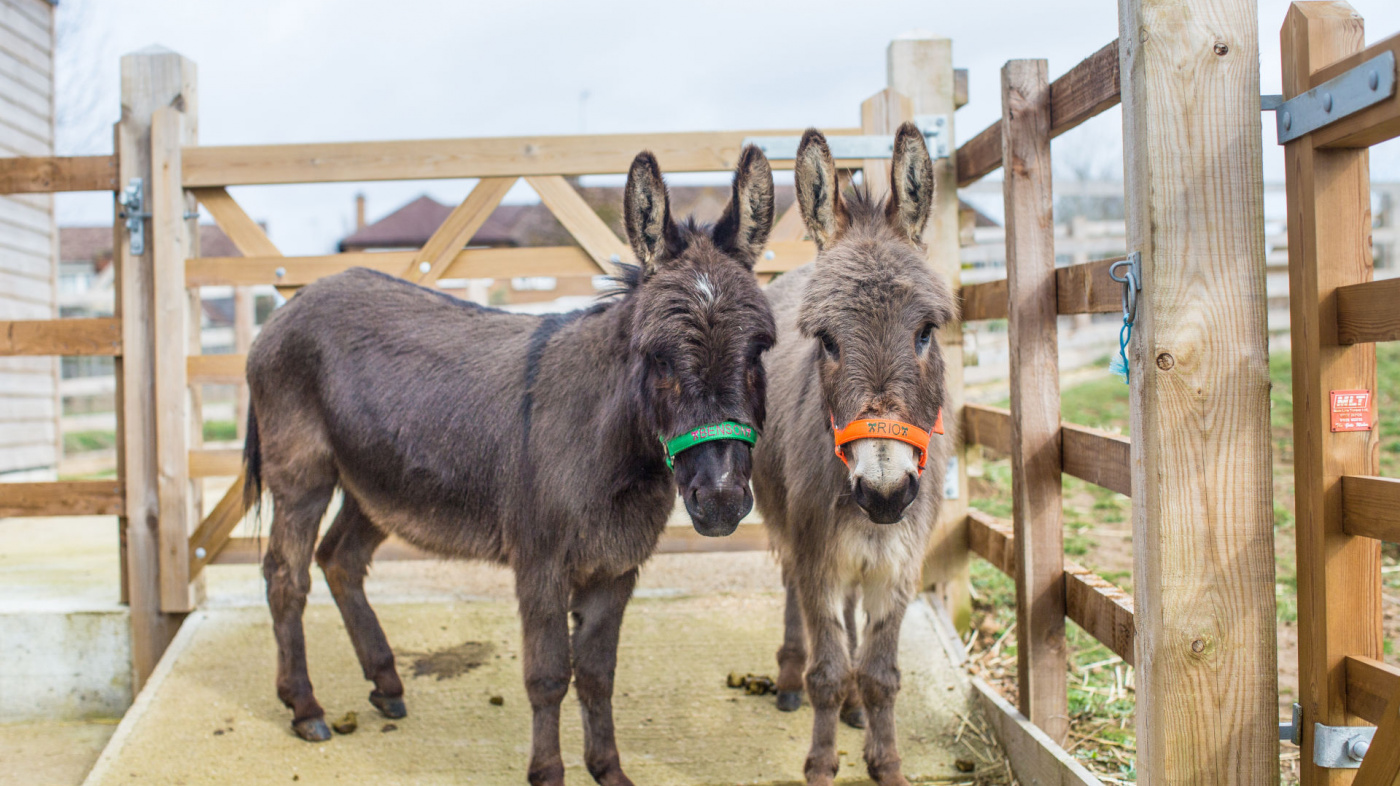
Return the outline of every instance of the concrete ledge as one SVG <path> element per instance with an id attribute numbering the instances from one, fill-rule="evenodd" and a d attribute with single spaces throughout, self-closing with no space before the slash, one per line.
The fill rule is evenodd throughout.
<path id="1" fill-rule="evenodd" d="M 0 672 L 0 724 L 35 720 L 62 721 L 120 717 L 132 703 L 130 660 L 129 617 L 126 608 L 115 606 L 105 609 L 64 608 L 60 603 L 48 609 L 45 604 L 25 604 L 32 610 L 0 610 L 0 661 L 6 665 Z"/>

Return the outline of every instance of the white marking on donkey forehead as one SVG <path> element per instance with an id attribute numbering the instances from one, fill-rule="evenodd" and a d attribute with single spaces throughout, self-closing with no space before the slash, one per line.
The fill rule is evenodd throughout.
<path id="1" fill-rule="evenodd" d="M 701 272 L 696 275 L 695 282 L 696 290 L 702 302 L 708 304 L 712 304 L 715 300 L 717 296 L 716 291 L 707 273 Z"/>

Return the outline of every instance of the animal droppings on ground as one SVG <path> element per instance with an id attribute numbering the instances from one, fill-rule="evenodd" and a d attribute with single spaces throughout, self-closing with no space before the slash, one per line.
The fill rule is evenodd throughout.
<path id="1" fill-rule="evenodd" d="M 976 767 L 975 762 L 968 759 L 959 758 L 955 762 L 955 766 L 958 771 L 965 773 L 970 773 L 974 771 Z"/>
<path id="2" fill-rule="evenodd" d="M 494 652 L 494 645 L 488 642 L 475 642 L 469 641 L 446 649 L 425 653 L 404 653 L 413 657 L 413 677 L 434 676 L 439 681 L 458 677 L 484 664 Z"/>
<path id="3" fill-rule="evenodd" d="M 497 706 L 503 706 L 504 702 L 503 696 L 497 695 L 492 695 L 489 700 L 490 704 Z"/>
<path id="4" fill-rule="evenodd" d="M 337 734 L 347 735 L 356 731 L 358 726 L 357 721 L 357 712 L 351 711 L 345 714 L 341 719 L 331 724 L 333 729 Z"/>
<path id="5" fill-rule="evenodd" d="M 393 723 L 385 723 L 381 729 L 381 733 L 387 733 L 395 731 L 398 729 L 397 725 Z"/>
<path id="6" fill-rule="evenodd" d="M 727 687 L 735 689 L 743 689 L 747 695 L 760 696 L 777 692 L 776 683 L 770 676 L 764 675 L 749 674 L 741 675 L 736 672 L 730 672 L 727 679 Z"/>

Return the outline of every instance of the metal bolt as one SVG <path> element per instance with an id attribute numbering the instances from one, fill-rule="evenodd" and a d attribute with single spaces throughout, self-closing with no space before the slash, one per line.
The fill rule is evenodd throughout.
<path id="1" fill-rule="evenodd" d="M 1368 85 L 1370 90 L 1374 91 L 1378 90 L 1379 84 L 1379 76 L 1378 72 L 1373 70 L 1368 74 Z"/>
<path id="2" fill-rule="evenodd" d="M 1284 111 L 1282 115 L 1282 122 L 1284 130 L 1287 131 L 1291 129 L 1291 115 L 1289 111 Z"/>
<path id="3" fill-rule="evenodd" d="M 203 547 L 198 547 L 195 551 L 195 556 L 199 559 L 205 559 L 207 552 Z"/>
<path id="4" fill-rule="evenodd" d="M 286 273 L 285 267 L 277 267 L 274 272 L 276 278 L 281 279 L 285 277 Z"/>
<path id="5" fill-rule="evenodd" d="M 1331 113 L 1333 106 L 1333 98 L 1331 93 L 1324 93 L 1322 97 L 1322 105 L 1324 112 Z"/>
<path id="6" fill-rule="evenodd" d="M 1346 745 L 1345 750 L 1348 756 L 1353 760 L 1359 762 L 1363 760 L 1369 749 L 1369 741 L 1358 737 L 1350 740 Z"/>
<path id="7" fill-rule="evenodd" d="M 764 251 L 764 258 L 767 260 L 773 260 L 775 257 L 775 253 L 772 249 Z"/>
<path id="8" fill-rule="evenodd" d="M 431 264 L 427 261 L 422 261 L 418 267 L 419 271 L 423 274 L 427 274 L 431 269 Z"/>
<path id="9" fill-rule="evenodd" d="M 1229 53 L 1229 47 L 1224 42 L 1217 42 L 1214 46 L 1214 52 L 1219 56 L 1223 56 Z"/>
<path id="10" fill-rule="evenodd" d="M 1156 357 L 1156 365 L 1162 370 L 1167 371 L 1174 368 L 1175 362 L 1173 356 L 1168 353 L 1162 353 Z"/>

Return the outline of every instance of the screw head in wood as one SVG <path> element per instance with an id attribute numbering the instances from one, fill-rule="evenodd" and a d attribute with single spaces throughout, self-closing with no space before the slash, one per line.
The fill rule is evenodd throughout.
<path id="1" fill-rule="evenodd" d="M 1228 45 L 1222 42 L 1216 42 L 1213 48 L 1216 55 L 1221 56 L 1228 54 L 1229 50 Z"/>
<path id="2" fill-rule="evenodd" d="M 431 269 L 431 265 L 428 261 L 424 261 L 419 264 L 419 269 L 420 273 L 424 274 L 428 273 Z"/>
<path id="3" fill-rule="evenodd" d="M 1156 364 L 1161 370 L 1168 371 L 1174 368 L 1175 362 L 1174 357 L 1168 353 L 1160 353 L 1156 359 Z"/>
<path id="4" fill-rule="evenodd" d="M 1203 640 L 1197 639 L 1192 642 L 1191 647 L 1192 651 L 1196 653 L 1202 653 L 1205 647 L 1205 644 Z"/>
<path id="5" fill-rule="evenodd" d="M 1331 113 L 1333 106 L 1333 97 L 1331 93 L 1324 93 L 1322 97 L 1322 105 L 1324 112 Z"/>
<path id="6" fill-rule="evenodd" d="M 285 267 L 279 267 L 275 269 L 274 274 L 277 279 L 281 279 L 285 277 L 286 273 Z"/>
<path id="7" fill-rule="evenodd" d="M 203 547 L 197 547 L 195 551 L 195 556 L 199 559 L 205 559 L 207 552 Z"/>
<path id="8" fill-rule="evenodd" d="M 767 260 L 773 260 L 775 257 L 775 253 L 772 249 L 764 251 L 764 258 Z"/>

